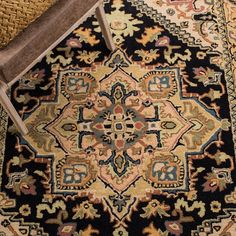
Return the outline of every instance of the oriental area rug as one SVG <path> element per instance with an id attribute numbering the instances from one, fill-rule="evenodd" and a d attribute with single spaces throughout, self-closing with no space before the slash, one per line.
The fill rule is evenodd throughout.
<path id="1" fill-rule="evenodd" d="M 236 236 L 236 181 L 235 158 L 236 130 L 236 106 L 234 81 L 236 74 L 236 0 L 104 0 L 105 10 L 117 49 L 113 53 L 107 49 L 96 18 L 91 16 L 50 52 L 18 82 L 9 91 L 12 101 L 28 127 L 29 133 L 24 137 L 19 134 L 5 112 L 1 108 L 0 145 L 0 236 L 125 236 L 129 235 L 140 236 Z"/>

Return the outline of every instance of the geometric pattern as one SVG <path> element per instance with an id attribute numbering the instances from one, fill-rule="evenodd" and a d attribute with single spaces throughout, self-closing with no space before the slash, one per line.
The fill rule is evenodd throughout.
<path id="1" fill-rule="evenodd" d="M 1 173 L 0 186 L 0 235 L 167 235 L 214 235 L 233 234 L 235 227 L 235 140 L 236 136 L 235 93 L 233 78 L 236 64 L 234 56 L 235 42 L 231 39 L 236 37 L 232 17 L 236 4 L 232 1 L 204 1 L 196 0 L 170 1 L 104 0 L 106 13 L 117 49 L 113 52 L 109 52 L 101 35 L 100 29 L 94 16 L 90 17 L 50 52 L 12 88 L 11 95 L 13 103 L 23 117 L 30 132 L 24 137 L 20 135 L 1 109 L 0 168 Z"/>

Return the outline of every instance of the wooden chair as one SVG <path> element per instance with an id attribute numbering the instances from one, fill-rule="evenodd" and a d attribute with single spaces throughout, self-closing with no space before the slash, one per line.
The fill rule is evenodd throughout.
<path id="1" fill-rule="evenodd" d="M 6 92 L 9 87 L 20 78 L 34 65 L 45 56 L 46 53 L 53 48 L 79 25 L 82 21 L 95 12 L 108 48 L 113 51 L 115 48 L 105 15 L 102 0 L 54 0 L 57 2 L 44 13 L 31 23 L 6 46 L 0 49 L 0 102 L 20 132 L 24 135 L 28 132 L 27 128 L 22 119 L 17 112 L 7 95 Z M 0 0 L 0 6 L 2 0 Z"/>

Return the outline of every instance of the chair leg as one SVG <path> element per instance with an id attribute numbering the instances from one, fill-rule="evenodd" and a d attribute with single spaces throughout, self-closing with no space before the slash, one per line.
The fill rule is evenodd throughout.
<path id="1" fill-rule="evenodd" d="M 113 51 L 117 48 L 116 47 L 113 41 L 111 31 L 110 31 L 108 23 L 106 19 L 105 13 L 102 2 L 99 5 L 96 10 L 96 16 L 101 28 L 103 36 L 104 36 L 107 47 L 112 51 Z"/>
<path id="2" fill-rule="evenodd" d="M 19 115 L 8 97 L 6 93 L 6 85 L 1 83 L 0 86 L 0 102 L 4 109 L 5 109 L 9 116 L 12 120 L 22 135 L 26 135 L 28 132 L 28 130 L 25 124 Z"/>

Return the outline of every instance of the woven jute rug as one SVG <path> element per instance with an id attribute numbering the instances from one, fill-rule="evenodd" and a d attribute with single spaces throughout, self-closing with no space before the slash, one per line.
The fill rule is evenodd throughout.
<path id="1" fill-rule="evenodd" d="M 12 88 L 10 95 L 15 106 L 24 119 L 30 133 L 23 138 L 17 131 L 1 109 L 0 154 L 1 187 L 0 200 L 0 235 L 9 236 L 15 235 L 54 236 L 119 236 L 123 235 L 174 236 L 234 236 L 236 231 L 236 181 L 235 158 L 236 124 L 236 106 L 234 81 L 236 68 L 236 2 L 232 0 L 105 0 L 105 7 L 117 50 L 111 53 L 106 46 L 96 19 L 92 16 L 62 42 L 16 84 Z"/>
<path id="2" fill-rule="evenodd" d="M 5 46 L 20 33 L 29 25 L 39 17 L 53 5 L 58 0 L 0 0 L 0 49 Z"/>

